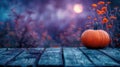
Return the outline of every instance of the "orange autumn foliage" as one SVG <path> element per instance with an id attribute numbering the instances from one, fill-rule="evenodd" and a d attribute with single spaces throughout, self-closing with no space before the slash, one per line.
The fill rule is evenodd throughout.
<path id="1" fill-rule="evenodd" d="M 107 4 L 111 4 L 110 0 L 108 3 L 107 1 Z"/>
<path id="2" fill-rule="evenodd" d="M 95 8 L 97 7 L 97 4 L 92 4 L 92 7 Z"/>
<path id="3" fill-rule="evenodd" d="M 102 21 L 103 24 L 109 22 L 109 21 L 105 16 Z"/>
<path id="4" fill-rule="evenodd" d="M 107 7 L 102 7 L 101 10 L 102 11 L 106 12 L 107 11 Z"/>
<path id="5" fill-rule="evenodd" d="M 115 16 L 110 16 L 110 19 L 115 20 L 118 18 Z"/>
<path id="6" fill-rule="evenodd" d="M 98 15 L 102 15 L 105 14 L 105 11 L 102 11 L 97 9 L 97 11 L 96 11 Z"/>
<path id="7" fill-rule="evenodd" d="M 52 40 L 51 36 L 48 35 L 47 38 L 48 40 Z"/>
<path id="8" fill-rule="evenodd" d="M 97 18 L 94 18 L 94 21 L 97 21 Z"/>
<path id="9" fill-rule="evenodd" d="M 105 27 L 109 28 L 112 28 L 112 24 L 109 24 Z"/>
<path id="10" fill-rule="evenodd" d="M 98 5 L 104 5 L 106 3 L 104 1 L 100 1 L 99 0 Z"/>
<path id="11" fill-rule="evenodd" d="M 58 48 L 60 46 L 53 46 L 54 48 Z"/>
<path id="12" fill-rule="evenodd" d="M 91 19 L 91 16 L 86 17 L 89 19 Z"/>

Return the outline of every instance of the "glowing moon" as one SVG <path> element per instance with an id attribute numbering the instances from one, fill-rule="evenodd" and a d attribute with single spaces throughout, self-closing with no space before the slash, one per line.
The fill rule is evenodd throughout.
<path id="1" fill-rule="evenodd" d="M 77 13 L 81 13 L 83 10 L 83 8 L 81 4 L 75 4 L 73 8 L 73 10 Z"/>

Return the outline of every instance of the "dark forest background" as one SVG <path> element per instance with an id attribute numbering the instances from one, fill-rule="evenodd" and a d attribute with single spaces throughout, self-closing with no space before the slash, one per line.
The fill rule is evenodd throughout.
<path id="1" fill-rule="evenodd" d="M 96 26 L 98 29 L 102 29 L 108 32 L 109 33 L 111 38 L 112 38 L 109 47 L 120 47 L 120 7 L 119 9 L 120 4 L 120 0 L 0 0 L 0 47 L 12 47 L 12 48 L 16 47 L 20 48 L 25 47 L 63 47 L 61 46 L 70 47 L 74 47 L 85 46 L 81 43 L 80 38 L 80 37 L 83 32 L 84 31 L 88 29 L 94 29 Z M 103 7 L 107 7 L 107 12 L 103 15 L 101 15 L 102 19 L 99 19 L 99 15 L 97 14 L 95 10 Z M 73 7 L 77 4 L 81 4 L 83 7 L 83 12 L 81 13 L 75 13 L 75 10 L 74 12 Z M 90 5 L 95 4 L 93 3 L 97 4 L 100 1 L 102 1 L 106 3 L 108 2 L 112 2 L 108 5 L 104 4 L 105 5 L 99 5 L 99 7 L 95 8 Z M 109 21 L 110 22 L 105 22 L 104 24 L 101 22 L 104 17 L 107 17 Z"/>

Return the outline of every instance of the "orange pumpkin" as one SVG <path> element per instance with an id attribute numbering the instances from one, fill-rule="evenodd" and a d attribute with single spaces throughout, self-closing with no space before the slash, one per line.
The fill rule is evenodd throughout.
<path id="1" fill-rule="evenodd" d="M 99 48 L 103 48 L 107 46 L 108 46 L 108 45 L 110 42 L 110 38 L 108 33 L 103 30 L 94 30 L 88 29 L 90 30 L 87 30 L 84 32 L 83 33 L 81 36 L 81 40 L 84 45 L 88 48 L 92 48 L 95 49 Z"/>

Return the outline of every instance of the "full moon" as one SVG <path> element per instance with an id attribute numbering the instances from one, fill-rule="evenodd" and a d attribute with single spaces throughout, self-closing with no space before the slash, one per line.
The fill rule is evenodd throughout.
<path id="1" fill-rule="evenodd" d="M 73 8 L 73 10 L 77 13 L 81 13 L 83 10 L 83 8 L 81 4 L 75 4 Z"/>

